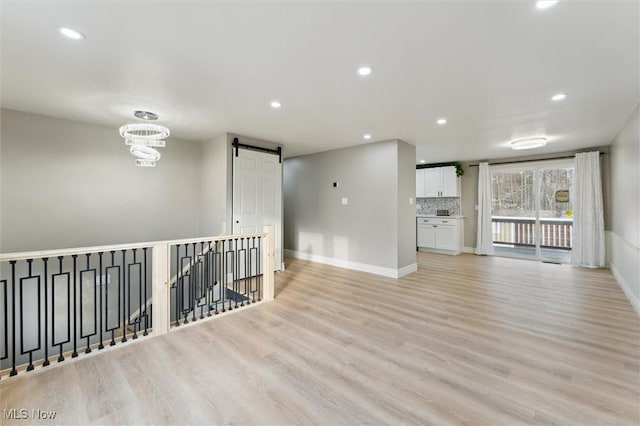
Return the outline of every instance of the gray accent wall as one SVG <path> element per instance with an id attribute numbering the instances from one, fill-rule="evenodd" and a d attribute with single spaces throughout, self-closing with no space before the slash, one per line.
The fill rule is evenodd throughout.
<path id="1" fill-rule="evenodd" d="M 416 240 L 415 193 L 416 195 L 415 160 L 416 152 L 414 146 L 402 141 L 398 141 L 398 159 L 397 163 L 398 173 L 398 179 L 397 183 L 398 189 L 398 214 L 397 237 L 398 253 L 397 268 L 399 269 L 416 263 L 416 248 L 417 244 Z"/>
<path id="2" fill-rule="evenodd" d="M 0 203 L 2 252 L 28 251 L 194 237 L 199 234 L 200 144 L 169 139 L 156 168 L 136 167 L 133 159 L 119 134 L 118 129 L 3 109 L 1 115 Z"/>
<path id="3" fill-rule="evenodd" d="M 626 124 L 615 139 L 610 148 L 610 171 L 611 175 L 610 188 L 611 213 L 610 240 L 610 262 L 611 268 L 636 309 L 640 315 L 640 106 L 637 106 Z"/>
<path id="4" fill-rule="evenodd" d="M 409 203 L 409 199 L 415 197 L 415 147 L 404 142 L 395 140 L 369 144 L 287 159 L 284 163 L 284 245 L 286 249 L 310 255 L 394 269 L 398 269 L 415 263 L 415 205 Z M 348 199 L 348 205 L 342 205 L 342 198 Z"/>

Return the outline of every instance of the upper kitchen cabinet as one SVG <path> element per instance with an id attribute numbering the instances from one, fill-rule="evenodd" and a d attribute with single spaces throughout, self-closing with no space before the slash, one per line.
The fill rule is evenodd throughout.
<path id="1" fill-rule="evenodd" d="M 439 167 L 420 169 L 416 170 L 416 198 L 435 197 L 456 197 L 460 196 L 460 180 L 457 176 L 456 171 L 456 167 L 452 166 Z"/>

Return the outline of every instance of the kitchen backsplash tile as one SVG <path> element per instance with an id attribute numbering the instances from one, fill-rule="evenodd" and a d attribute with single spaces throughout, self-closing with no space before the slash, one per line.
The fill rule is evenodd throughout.
<path id="1" fill-rule="evenodd" d="M 460 197 L 441 197 L 437 198 L 416 198 L 416 215 L 436 215 L 436 210 L 449 210 L 449 216 L 456 216 L 461 214 Z"/>

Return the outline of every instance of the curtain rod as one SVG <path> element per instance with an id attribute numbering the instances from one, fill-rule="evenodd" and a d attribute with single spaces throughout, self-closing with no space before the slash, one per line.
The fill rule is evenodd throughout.
<path id="1" fill-rule="evenodd" d="M 575 158 L 575 155 L 570 155 L 568 156 L 563 156 L 548 158 L 521 160 L 507 161 L 501 162 L 487 163 L 490 165 L 515 164 L 514 163 L 537 162 L 542 161 L 562 159 Z M 480 165 L 478 164 L 470 164 L 469 167 L 477 167 Z M 604 152 L 598 152 L 601 156 L 605 154 Z"/>

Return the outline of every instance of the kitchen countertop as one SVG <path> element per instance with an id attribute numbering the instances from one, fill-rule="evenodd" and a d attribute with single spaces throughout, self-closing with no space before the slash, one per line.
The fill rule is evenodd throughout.
<path id="1" fill-rule="evenodd" d="M 462 219 L 466 217 L 467 216 L 461 215 L 444 216 L 430 215 L 416 215 L 417 218 L 429 218 L 448 219 L 446 218 L 453 219 Z"/>

